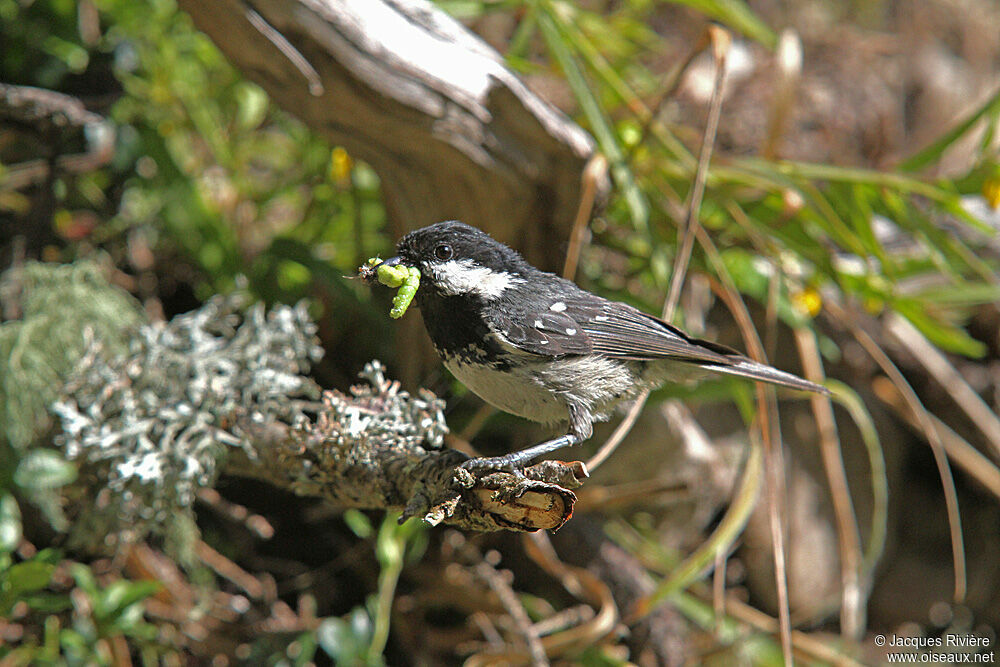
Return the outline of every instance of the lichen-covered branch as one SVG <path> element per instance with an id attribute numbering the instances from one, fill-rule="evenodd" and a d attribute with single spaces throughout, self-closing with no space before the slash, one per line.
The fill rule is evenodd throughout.
<path id="1" fill-rule="evenodd" d="M 350 394 L 322 391 L 304 375 L 321 353 L 305 306 L 278 306 L 267 312 L 259 305 L 245 309 L 240 297 L 217 297 L 201 308 L 168 322 L 140 327 L 125 355 L 106 355 L 96 340 L 52 408 L 61 420 L 62 432 L 56 439 L 70 458 L 81 461 L 94 488 L 106 488 L 104 501 L 88 510 L 85 522 L 77 522 L 75 540 L 87 544 L 125 524 L 136 536 L 173 520 L 178 511 L 189 513 L 196 491 L 224 472 L 259 477 L 302 494 L 319 496 L 346 507 L 402 510 L 403 518 L 418 517 L 432 524 L 446 523 L 474 530 L 531 530 L 559 528 L 571 515 L 575 497 L 571 490 L 586 473 L 581 464 L 544 463 L 529 469 L 524 476 L 498 472 L 478 477 L 456 467 L 467 455 L 442 447 L 447 428 L 441 411 L 444 403 L 426 391 L 414 397 L 386 378 L 379 362 L 369 362 L 362 375 L 368 382 L 353 388 Z"/>
<path id="2" fill-rule="evenodd" d="M 369 383 L 352 388 L 351 395 L 326 391 L 316 420 L 300 420 L 297 425 L 241 423 L 241 429 L 250 435 L 257 456 L 233 463 L 229 470 L 268 480 L 306 495 L 324 497 L 341 506 L 401 510 L 403 520 L 416 516 L 433 525 L 445 523 L 475 530 L 522 530 L 557 529 L 570 517 L 576 496 L 569 489 L 577 487 L 586 473 L 581 464 L 543 463 L 528 469 L 523 476 L 506 473 L 494 473 L 478 478 L 456 467 L 468 457 L 463 452 L 440 448 L 447 429 L 441 412 L 442 402 L 427 391 L 416 397 L 400 390 L 398 382 L 387 381 L 378 362 L 371 362 L 361 374 Z"/>

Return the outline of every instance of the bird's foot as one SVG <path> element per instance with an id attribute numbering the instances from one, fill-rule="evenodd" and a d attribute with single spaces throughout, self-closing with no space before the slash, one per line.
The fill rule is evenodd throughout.
<path id="1" fill-rule="evenodd" d="M 482 473 L 488 471 L 508 472 L 517 475 L 522 475 L 521 470 L 533 457 L 527 459 L 517 456 L 517 453 L 494 457 L 477 457 L 468 459 L 458 466 L 459 467 L 471 473 Z"/>
<path id="2" fill-rule="evenodd" d="M 459 467 L 471 473 L 481 473 L 485 471 L 497 471 L 523 475 L 521 471 L 531 461 L 540 456 L 577 443 L 579 439 L 574 435 L 568 434 L 516 452 L 494 457 L 478 457 L 469 459 L 462 463 Z"/>

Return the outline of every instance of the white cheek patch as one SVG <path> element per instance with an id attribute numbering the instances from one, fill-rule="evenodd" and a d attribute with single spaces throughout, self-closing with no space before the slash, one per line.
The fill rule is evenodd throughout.
<path id="1" fill-rule="evenodd" d="M 479 265 L 469 258 L 460 260 L 453 260 L 430 266 L 434 280 L 440 292 L 447 295 L 475 294 L 487 298 L 496 298 L 503 294 L 507 288 L 526 282 L 506 272 L 496 271 Z"/>

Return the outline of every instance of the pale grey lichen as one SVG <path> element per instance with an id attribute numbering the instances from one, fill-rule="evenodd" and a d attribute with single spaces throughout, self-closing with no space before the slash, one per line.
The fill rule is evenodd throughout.
<path id="1" fill-rule="evenodd" d="M 99 341 L 93 343 L 51 410 L 61 419 L 62 431 L 57 440 L 71 459 L 79 460 L 109 490 L 84 518 L 85 530 L 97 537 L 101 531 L 132 522 L 137 534 L 166 523 L 178 510 L 188 512 L 198 488 L 213 483 L 228 448 L 239 448 L 253 458 L 253 446 L 236 425 L 236 416 L 248 416 L 258 422 L 281 420 L 291 424 L 301 416 L 306 399 L 318 399 L 319 389 L 305 374 L 322 353 L 315 335 L 316 328 L 303 303 L 295 307 L 277 305 L 267 312 L 260 304 L 245 309 L 245 296 L 216 297 L 197 310 L 165 322 L 140 327 L 124 355 L 105 355 Z"/>
<path id="2" fill-rule="evenodd" d="M 365 419 L 364 437 L 377 438 L 384 434 L 396 446 L 413 447 L 420 446 L 432 449 L 439 449 L 448 430 L 443 414 L 445 403 L 428 390 L 420 389 L 416 397 L 400 390 L 400 383 L 386 379 L 384 366 L 376 359 L 365 365 L 359 376 L 370 384 L 352 387 L 351 392 L 355 399 L 376 399 L 381 410 Z M 348 413 L 358 408 L 357 401 L 345 401 L 343 409 Z"/>
<path id="3" fill-rule="evenodd" d="M 383 364 L 375 360 L 368 363 L 358 375 L 367 382 L 351 387 L 349 394 L 333 391 L 323 391 L 322 406 L 314 419 L 299 418 L 295 425 L 295 441 L 316 444 L 304 449 L 296 449 L 295 460 L 283 462 L 280 466 L 292 489 L 301 494 L 324 496 L 350 506 L 387 506 L 389 497 L 398 492 L 397 485 L 405 485 L 405 474 L 388 474 L 386 466 L 396 462 L 424 460 L 426 451 L 441 449 L 448 430 L 443 413 L 445 402 L 423 388 L 415 395 L 401 390 L 399 382 L 386 379 Z"/>

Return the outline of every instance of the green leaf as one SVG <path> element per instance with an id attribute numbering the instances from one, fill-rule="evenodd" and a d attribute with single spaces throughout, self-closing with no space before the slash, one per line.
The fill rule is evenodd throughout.
<path id="1" fill-rule="evenodd" d="M 895 299 L 892 307 L 900 314 L 905 317 L 933 343 L 945 350 L 964 355 L 971 358 L 981 358 L 986 352 L 986 346 L 981 342 L 973 338 L 961 328 L 938 320 L 929 315 L 926 309 L 926 305 L 916 300 L 904 299 Z"/>
<path id="2" fill-rule="evenodd" d="M 74 481 L 77 476 L 77 469 L 73 464 L 67 461 L 58 453 L 52 450 L 44 449 L 35 449 L 30 451 L 23 457 L 14 474 L 14 479 L 18 486 L 30 491 L 41 491 L 59 488 Z"/>
<path id="3" fill-rule="evenodd" d="M 250 130 L 259 126 L 264 120 L 268 111 L 269 99 L 266 93 L 257 86 L 248 82 L 243 82 L 236 88 L 237 108 L 237 121 L 241 130 Z"/>
<path id="4" fill-rule="evenodd" d="M 62 593 L 39 592 L 25 595 L 21 598 L 30 608 L 36 611 L 47 614 L 54 614 L 66 611 L 72 608 L 72 604 L 67 595 Z"/>
<path id="5" fill-rule="evenodd" d="M 770 283 L 774 278 L 775 266 L 742 249 L 733 248 L 721 253 L 726 267 L 740 292 L 751 296 L 761 303 L 766 303 L 769 297 Z M 808 322 L 808 317 L 794 307 L 788 297 L 786 290 L 782 289 L 779 294 L 777 302 L 777 315 L 790 326 L 805 326 Z"/>
<path id="6" fill-rule="evenodd" d="M 899 171 L 916 171 L 938 160 L 947 149 L 978 123 L 980 119 L 987 115 L 1000 113 L 1000 89 L 995 94 L 954 128 L 943 135 L 929 146 L 923 149 L 899 165 Z"/>
<path id="7" fill-rule="evenodd" d="M 626 161 L 624 152 L 613 129 L 612 124 L 601 104 L 588 84 L 585 76 L 562 34 L 554 17 L 559 8 L 539 12 L 539 26 L 549 49 L 561 68 L 589 123 L 602 152 L 607 158 L 616 183 L 622 192 L 633 222 L 637 229 L 648 229 L 649 204 L 636 182 L 635 176 Z"/>
<path id="8" fill-rule="evenodd" d="M 917 300 L 936 303 L 943 305 L 960 306 L 968 306 L 1000 302 L 1000 285 L 974 283 L 964 284 L 932 287 L 923 290 L 913 295 Z"/>
<path id="9" fill-rule="evenodd" d="M 4 585 L 6 589 L 17 594 L 39 590 L 48 585 L 54 572 L 55 566 L 51 564 L 34 560 L 30 560 L 11 566 L 4 574 Z"/>
<path id="10" fill-rule="evenodd" d="M 26 593 L 34 592 L 45 588 L 50 582 L 55 566 L 48 563 L 31 560 L 13 565 L 0 574 L 0 616 L 6 615 L 21 598 Z"/>
<path id="11" fill-rule="evenodd" d="M 358 537 L 362 539 L 366 539 L 372 535 L 374 531 L 372 524 L 369 518 L 359 510 L 355 509 L 348 509 L 343 513 L 343 518 L 349 529 Z"/>
<path id="12" fill-rule="evenodd" d="M 769 48 L 774 48 L 777 40 L 775 33 L 759 18 L 753 12 L 743 0 L 674 0 L 675 4 L 687 5 L 732 28 L 746 36 L 765 45 Z"/>
<path id="13" fill-rule="evenodd" d="M 163 586 L 157 581 L 150 580 L 140 581 L 117 580 L 113 582 L 104 589 L 95 601 L 95 615 L 105 621 L 110 621 L 126 613 L 131 605 L 141 601 L 160 590 Z"/>
<path id="14" fill-rule="evenodd" d="M 373 629 L 370 617 L 363 607 L 357 607 L 352 610 L 347 619 L 336 617 L 327 618 L 322 621 L 317 631 L 317 638 L 321 647 L 332 658 L 336 664 L 372 664 L 367 658 L 367 651 Z"/>
<path id="15" fill-rule="evenodd" d="M 93 599 L 97 597 L 99 590 L 96 579 L 88 566 L 80 563 L 73 563 L 70 567 L 71 573 L 76 583 L 87 595 Z"/>
<path id="16" fill-rule="evenodd" d="M 20 509 L 14 496 L 8 493 L 0 497 L 0 554 L 8 553 L 14 550 L 20 542 L 22 535 L 22 529 Z"/>

